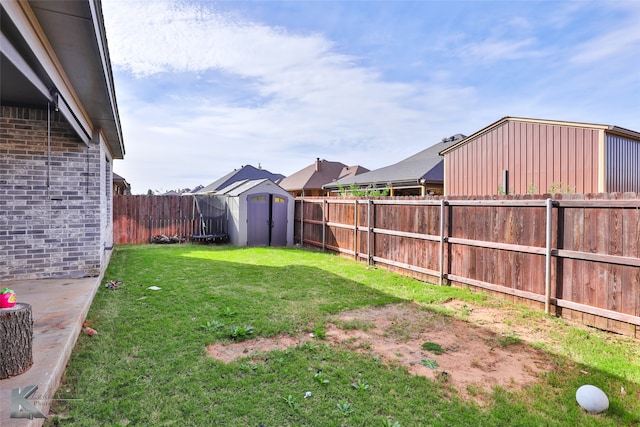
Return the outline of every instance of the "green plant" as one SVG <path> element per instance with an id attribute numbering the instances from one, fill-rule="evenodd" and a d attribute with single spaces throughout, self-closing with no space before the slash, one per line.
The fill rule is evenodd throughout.
<path id="1" fill-rule="evenodd" d="M 318 384 L 323 385 L 327 385 L 331 382 L 327 379 L 326 379 L 322 372 L 323 371 L 319 371 L 315 373 L 313 378 Z"/>
<path id="2" fill-rule="evenodd" d="M 254 331 L 252 326 L 232 326 L 230 330 L 229 336 L 232 340 L 237 341 L 242 341 L 246 339 L 251 335 L 253 335 Z"/>
<path id="3" fill-rule="evenodd" d="M 560 182 L 556 183 L 552 183 L 549 188 L 548 191 L 549 194 L 571 194 L 575 192 L 575 187 L 569 187 L 569 186 L 562 183 L 563 182 Z"/>
<path id="4" fill-rule="evenodd" d="M 231 317 L 236 315 L 237 313 L 236 311 L 231 308 L 227 306 L 222 312 L 222 315 L 226 317 Z"/>
<path id="5" fill-rule="evenodd" d="M 535 184 L 532 183 L 528 185 L 527 190 L 527 194 L 532 195 L 537 194 L 537 189 L 535 185 Z"/>
<path id="6" fill-rule="evenodd" d="M 498 338 L 498 345 L 502 348 L 509 347 L 507 346 L 518 344 L 521 342 L 521 337 L 520 339 L 519 335 L 514 332 L 507 334 L 501 334 Z"/>
<path id="7" fill-rule="evenodd" d="M 369 385 L 366 381 L 359 378 L 358 377 L 357 382 L 351 384 L 353 388 L 357 390 L 362 391 L 368 390 L 370 386 Z"/>
<path id="8" fill-rule="evenodd" d="M 286 397 L 284 397 L 282 398 L 290 409 L 294 411 L 297 411 L 298 408 L 297 403 L 294 397 L 290 394 Z"/>
<path id="9" fill-rule="evenodd" d="M 351 183 L 348 189 L 345 189 L 343 185 L 338 184 L 338 193 L 340 196 L 367 197 L 384 197 L 390 195 L 390 188 L 388 187 L 383 188 L 371 187 L 362 188 L 356 183 Z"/>
<path id="10" fill-rule="evenodd" d="M 347 416 L 353 413 L 355 411 L 352 409 L 352 405 L 349 402 L 345 401 L 340 401 L 337 405 L 338 410 L 340 411 L 342 415 Z"/>
<path id="11" fill-rule="evenodd" d="M 320 326 L 314 328 L 313 333 L 314 338 L 321 339 L 319 340 L 324 340 L 326 337 L 326 331 L 324 327 Z"/>
<path id="12" fill-rule="evenodd" d="M 223 322 L 220 322 L 216 320 L 211 320 L 213 321 L 207 321 L 206 324 L 201 325 L 201 329 L 203 329 L 209 332 L 213 331 L 217 331 L 221 329 L 225 326 Z"/>
<path id="13" fill-rule="evenodd" d="M 439 365 L 437 361 L 433 359 L 424 359 L 419 363 L 422 365 L 430 369 L 436 369 Z"/>
<path id="14" fill-rule="evenodd" d="M 440 344 L 435 343 L 431 342 L 424 342 L 422 345 L 422 349 L 429 351 L 437 355 L 442 355 L 445 351 Z"/>
<path id="15" fill-rule="evenodd" d="M 461 316 L 464 318 L 468 317 L 471 313 L 472 313 L 473 309 L 472 307 L 466 304 L 464 304 L 461 308 Z"/>
<path id="16" fill-rule="evenodd" d="M 391 419 L 388 418 L 383 421 L 383 427 L 402 427 L 400 423 Z"/>

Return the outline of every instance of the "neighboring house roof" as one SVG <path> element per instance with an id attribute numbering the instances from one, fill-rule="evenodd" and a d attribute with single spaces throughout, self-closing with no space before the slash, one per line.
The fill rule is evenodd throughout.
<path id="1" fill-rule="evenodd" d="M 451 137 L 445 138 L 440 142 L 397 163 L 361 174 L 340 179 L 330 184 L 325 185 L 324 188 L 329 189 L 336 189 L 341 185 L 346 187 L 355 184 L 361 186 L 381 184 L 391 184 L 395 185 L 407 183 L 413 184 L 417 183 L 421 180 L 428 182 L 443 182 L 444 178 L 443 159 L 439 154 L 445 148 L 465 138 L 463 134 L 457 134 Z"/>
<path id="2" fill-rule="evenodd" d="M 130 194 L 131 190 L 131 187 L 129 183 L 122 177 L 114 172 L 112 172 L 112 182 L 115 189 L 118 194 Z"/>
<path id="3" fill-rule="evenodd" d="M 125 183 L 126 185 L 126 180 L 121 176 L 117 174 L 114 172 L 112 172 L 112 181 L 115 183 Z"/>
<path id="4" fill-rule="evenodd" d="M 640 133 L 635 131 L 611 125 L 577 122 L 527 118 L 506 116 L 469 136 L 458 141 L 454 144 L 441 150 L 440 155 L 442 156 L 449 152 L 454 150 L 483 134 L 488 132 L 497 127 L 509 121 L 524 122 L 555 125 L 581 127 L 586 128 L 599 129 L 607 132 L 624 136 L 634 139 L 640 139 Z"/>
<path id="5" fill-rule="evenodd" d="M 245 180 L 237 181 L 224 188 L 223 188 L 216 192 L 215 196 L 222 195 L 232 197 L 236 197 L 241 195 L 246 192 L 266 182 L 270 182 L 284 192 L 287 191 L 281 187 L 276 183 L 274 181 L 267 178 L 262 179 L 252 180 Z"/>
<path id="6" fill-rule="evenodd" d="M 339 179 L 345 178 L 353 176 L 362 174 L 370 171 L 370 170 L 366 168 L 359 165 L 354 165 L 356 166 L 346 166 L 341 172 L 338 178 Z"/>
<path id="7" fill-rule="evenodd" d="M 201 194 L 217 192 L 235 182 L 245 180 L 250 180 L 269 179 L 272 181 L 276 182 L 284 178 L 284 175 L 280 174 L 275 174 L 264 169 L 255 167 L 250 165 L 246 165 L 229 173 L 221 178 L 208 185 L 196 192 L 196 194 Z"/>
<path id="8" fill-rule="evenodd" d="M 87 144 L 99 134 L 104 139 L 113 158 L 122 160 L 125 152 L 101 7 L 100 0 L 70 1 L 59 1 L 32 0 L 28 1 L 1 1 L 0 12 L 2 32 L 2 45 L 0 61 L 0 104 L 46 108 L 50 105 L 56 106 L 80 138 Z"/>
<path id="9" fill-rule="evenodd" d="M 285 178 L 279 183 L 281 187 L 288 191 L 315 189 L 322 189 L 323 185 L 330 183 L 340 178 L 354 175 L 359 172 L 368 171 L 368 169 L 358 166 L 347 166 L 340 162 L 335 162 L 317 158 L 314 163 Z"/>

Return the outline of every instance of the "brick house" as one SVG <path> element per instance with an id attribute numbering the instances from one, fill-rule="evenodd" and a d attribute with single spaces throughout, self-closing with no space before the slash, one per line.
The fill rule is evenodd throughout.
<path id="1" fill-rule="evenodd" d="M 108 264 L 113 244 L 112 221 L 112 160 L 124 158 L 124 148 L 101 8 L 99 0 L 63 1 L 1 1 L 0 112 L 0 280 L 13 280 L 101 276 Z"/>

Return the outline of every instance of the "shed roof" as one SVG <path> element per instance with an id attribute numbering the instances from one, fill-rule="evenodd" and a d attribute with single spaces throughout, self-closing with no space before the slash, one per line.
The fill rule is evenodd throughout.
<path id="1" fill-rule="evenodd" d="M 287 191 L 281 187 L 277 183 L 267 178 L 262 179 L 252 180 L 243 180 L 237 181 L 224 188 L 221 189 L 214 194 L 217 195 L 222 195 L 232 197 L 236 197 L 241 195 L 244 193 L 265 183 L 270 184 L 280 189 L 284 194 Z"/>
<path id="2" fill-rule="evenodd" d="M 279 184 L 280 186 L 288 191 L 298 190 L 321 189 L 324 185 L 341 178 L 368 171 L 368 169 L 358 166 L 347 166 L 340 162 L 335 162 L 317 158 L 315 162 L 293 174 L 283 179 Z"/>
<path id="3" fill-rule="evenodd" d="M 251 165 L 246 165 L 229 173 L 226 175 L 201 189 L 196 192 L 196 194 L 202 194 L 221 191 L 220 190 L 238 181 L 269 179 L 275 182 L 284 178 L 284 175 L 280 174 L 276 174 L 261 168 L 256 168 Z"/>
<path id="4" fill-rule="evenodd" d="M 394 164 L 354 176 L 349 176 L 338 180 L 330 184 L 325 185 L 324 188 L 338 188 L 339 185 L 346 186 L 353 184 L 366 185 L 380 183 L 389 183 L 393 184 L 410 182 L 415 183 L 422 179 L 431 182 L 442 182 L 444 178 L 442 161 L 439 152 L 450 145 L 465 138 L 463 134 L 457 134 L 451 137 L 445 138 L 440 142 L 433 145 L 428 148 Z"/>
<path id="5" fill-rule="evenodd" d="M 576 127 L 596 129 L 600 129 L 612 133 L 640 140 L 640 133 L 635 131 L 612 125 L 599 124 L 579 122 L 552 120 L 506 116 L 493 123 L 448 147 L 444 148 L 439 154 L 442 156 L 466 144 L 477 137 L 494 129 L 510 121 L 534 123 Z"/>

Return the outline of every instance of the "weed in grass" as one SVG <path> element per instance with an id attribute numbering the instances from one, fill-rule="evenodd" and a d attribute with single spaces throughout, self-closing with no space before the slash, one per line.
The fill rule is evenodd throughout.
<path id="1" fill-rule="evenodd" d="M 314 352 L 318 351 L 320 347 L 317 343 L 309 341 L 306 342 L 301 345 L 302 350 L 303 349 L 306 349 Z"/>
<path id="2" fill-rule="evenodd" d="M 242 341 L 248 339 L 250 335 L 253 335 L 254 333 L 253 327 L 248 325 L 244 326 L 232 326 L 230 330 L 229 336 L 232 340 L 237 341 Z"/>
<path id="3" fill-rule="evenodd" d="M 521 338 L 514 332 L 512 333 L 506 334 L 502 334 L 498 339 L 498 344 L 501 348 L 505 348 L 511 345 L 519 344 L 521 342 Z"/>
<path id="4" fill-rule="evenodd" d="M 213 321 L 207 321 L 206 324 L 201 325 L 201 329 L 202 329 L 208 332 L 213 332 L 218 331 L 224 327 L 226 325 L 222 322 L 220 322 L 216 320 L 211 320 Z"/>
<path id="5" fill-rule="evenodd" d="M 346 321 L 341 322 L 339 326 L 344 330 L 361 330 L 365 332 L 375 327 L 375 324 L 357 319 Z"/>
<path id="6" fill-rule="evenodd" d="M 358 348 L 365 350 L 370 350 L 372 349 L 372 345 L 371 342 L 367 341 L 364 341 L 359 343 Z"/>
<path id="7" fill-rule="evenodd" d="M 323 326 L 317 326 L 319 327 L 315 327 L 313 332 L 313 336 L 318 339 L 323 340 L 325 339 L 327 335 L 326 330 Z"/>
<path id="8" fill-rule="evenodd" d="M 237 311 L 234 310 L 230 307 L 228 306 L 223 309 L 221 314 L 226 317 L 232 317 L 236 315 L 237 315 Z"/>
<path id="9" fill-rule="evenodd" d="M 286 397 L 282 397 L 282 398 L 286 403 L 288 405 L 289 409 L 293 411 L 297 411 L 298 407 L 297 403 L 294 397 L 291 394 Z"/>
<path id="10" fill-rule="evenodd" d="M 341 401 L 336 405 L 341 414 L 345 416 L 348 416 L 354 412 L 350 403 L 346 401 Z"/>
<path id="11" fill-rule="evenodd" d="M 313 375 L 315 376 L 313 377 L 316 382 L 321 385 L 328 385 L 330 382 L 330 380 L 326 379 L 327 378 L 323 375 L 322 371 L 319 371 Z"/>
<path id="12" fill-rule="evenodd" d="M 433 359 L 424 359 L 419 363 L 422 365 L 430 369 L 436 369 L 439 365 L 437 361 Z"/>
<path id="13" fill-rule="evenodd" d="M 364 391 L 368 390 L 370 386 L 369 385 L 366 380 L 362 380 L 361 378 L 358 378 L 357 382 L 351 384 L 353 388 L 359 391 Z"/>
<path id="14" fill-rule="evenodd" d="M 440 344 L 435 343 L 431 342 L 424 342 L 422 345 L 422 349 L 429 351 L 437 355 L 442 355 L 445 351 Z"/>
<path id="15" fill-rule="evenodd" d="M 385 427 L 402 427 L 400 423 L 389 418 L 387 418 L 382 422 L 382 426 Z"/>
<path id="16" fill-rule="evenodd" d="M 466 318 L 472 313 L 473 310 L 474 309 L 466 304 L 464 304 L 461 308 L 461 317 Z"/>
<path id="17" fill-rule="evenodd" d="M 256 369 L 257 368 L 253 365 L 245 363 L 242 363 L 240 366 L 240 370 L 245 371 L 252 371 Z"/>
<path id="18" fill-rule="evenodd" d="M 436 379 L 438 382 L 443 384 L 449 382 L 449 373 L 445 371 L 440 371 L 437 376 Z"/>

